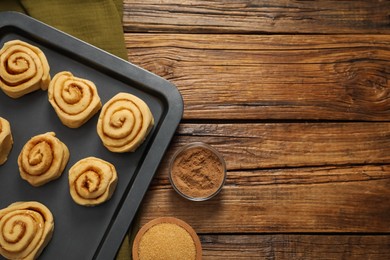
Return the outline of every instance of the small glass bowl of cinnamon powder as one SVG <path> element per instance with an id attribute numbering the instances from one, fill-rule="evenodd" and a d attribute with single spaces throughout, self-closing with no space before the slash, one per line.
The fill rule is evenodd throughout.
<path id="1" fill-rule="evenodd" d="M 202 201 L 210 199 L 219 193 L 223 186 L 226 178 L 226 166 L 223 158 L 218 151 L 209 145 L 202 142 L 195 142 L 184 146 L 175 153 L 170 164 L 169 179 L 175 191 L 185 198 L 195 201 Z"/>

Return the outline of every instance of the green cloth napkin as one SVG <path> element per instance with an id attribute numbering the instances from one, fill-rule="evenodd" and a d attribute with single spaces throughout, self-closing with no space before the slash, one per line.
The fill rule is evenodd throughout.
<path id="1" fill-rule="evenodd" d="M 123 0 L 19 0 L 2 0 L 0 3 L 0 11 L 15 11 L 22 12 L 43 22 L 78 38 L 104 50 L 128 61 L 127 54 L 124 40 L 124 36 L 122 24 L 123 6 Z"/>
<path id="2" fill-rule="evenodd" d="M 123 59 L 128 60 L 122 24 L 123 6 L 123 0 L 0 0 L 0 11 L 17 11 L 26 14 L 58 29 L 102 49 Z M 130 238 L 128 235 L 123 242 L 116 258 L 118 260 L 131 259 L 131 248 L 133 237 L 130 231 Z"/>

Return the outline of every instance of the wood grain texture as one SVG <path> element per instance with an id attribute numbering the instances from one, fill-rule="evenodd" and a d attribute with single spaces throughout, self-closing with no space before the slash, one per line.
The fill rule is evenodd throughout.
<path id="1" fill-rule="evenodd" d="M 390 147 L 389 143 L 390 123 L 347 123 L 289 124 L 182 124 L 143 202 L 141 224 L 160 216 L 172 216 L 181 218 L 191 224 L 199 233 L 292 232 L 390 232 L 390 203 L 386 203 L 390 197 Z M 228 177 L 222 192 L 215 198 L 206 202 L 195 203 L 184 199 L 174 192 L 168 181 L 168 164 L 173 152 L 184 144 L 193 141 L 203 141 L 210 144 L 222 153 L 227 163 Z"/>
<path id="2" fill-rule="evenodd" d="M 388 165 L 382 165 L 369 167 L 328 169 L 301 169 L 291 170 L 281 169 L 277 171 L 262 171 L 228 172 L 228 180 L 221 193 L 209 201 L 196 203 L 186 200 L 174 192 L 170 185 L 160 186 L 149 190 L 144 200 L 141 211 L 142 215 L 141 224 L 161 216 L 173 216 L 184 220 L 194 227 L 199 233 L 232 233 L 275 232 L 279 233 L 300 232 L 390 232 L 390 204 L 386 202 L 390 196 L 390 169 Z"/>
<path id="3" fill-rule="evenodd" d="M 390 33 L 389 20 L 390 2 L 384 0 L 334 1 L 330 0 L 316 1 L 304 0 L 300 1 L 248 0 L 196 0 L 192 1 L 172 0 L 159 1 L 153 0 L 124 0 L 124 27 L 126 32 L 175 32 L 198 33 L 259 33 L 263 34 L 270 33 L 280 34 L 289 33 L 303 33 L 326 34 L 342 33 L 346 34 L 353 33 Z"/>
<path id="4" fill-rule="evenodd" d="M 270 36 L 244 35 L 144 34 L 126 34 L 126 41 L 130 61 L 169 80 L 177 86 L 183 95 L 185 107 L 184 119 L 275 120 L 347 120 L 390 121 L 390 35 L 335 35 L 331 36 L 315 35 L 276 35 Z"/>
<path id="5" fill-rule="evenodd" d="M 277 259 L 350 259 L 355 260 L 366 259 L 377 260 L 387 259 L 390 254 L 390 235 L 384 235 L 373 236 L 367 235 L 362 236 L 354 235 L 303 235 L 285 234 L 277 235 L 264 234 L 262 235 L 239 235 L 235 236 L 227 235 L 201 235 L 200 237 L 202 242 L 204 259 Z"/>
<path id="6" fill-rule="evenodd" d="M 191 142 L 200 141 L 210 144 L 222 153 L 226 161 L 228 170 L 245 170 L 271 168 L 320 166 L 329 165 L 333 166 L 342 165 L 386 164 L 390 162 L 390 123 L 358 123 L 275 123 L 263 124 L 259 123 L 225 124 L 181 124 L 173 141 L 172 145 L 167 154 L 168 159 L 181 146 Z M 166 158 L 163 163 L 168 162 Z"/>
<path id="7" fill-rule="evenodd" d="M 196 0 L 192 1 L 170 0 L 124 0 L 124 28 L 129 61 L 159 75 L 175 84 L 183 95 L 185 108 L 183 119 L 151 185 L 141 206 L 138 226 L 160 216 L 173 216 L 183 219 L 197 230 L 202 242 L 204 259 L 387 259 L 390 253 L 390 95 L 390 1 L 382 0 L 334 1 L 288 0 Z M 227 163 L 228 177 L 221 193 L 210 201 L 202 202 L 187 201 L 174 192 L 168 180 L 169 161 L 175 151 L 186 143 L 201 141 L 210 144 L 222 153 Z"/>

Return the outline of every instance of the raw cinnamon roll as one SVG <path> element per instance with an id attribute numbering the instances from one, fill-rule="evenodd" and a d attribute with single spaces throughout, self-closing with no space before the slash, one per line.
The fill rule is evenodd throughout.
<path id="1" fill-rule="evenodd" d="M 60 177 L 69 159 L 69 151 L 66 145 L 56 137 L 54 132 L 50 132 L 32 137 L 24 146 L 18 158 L 18 162 L 20 174 L 21 177 L 32 185 L 37 187 Z"/>
<path id="2" fill-rule="evenodd" d="M 7 95 L 13 98 L 18 98 L 24 95 L 39 89 L 46 90 L 50 82 L 49 66 L 45 54 L 38 48 L 25 42 L 18 40 L 13 40 L 5 43 L 3 47 L 0 51 L 0 87 L 4 92 Z"/>
<path id="3" fill-rule="evenodd" d="M 54 229 L 54 221 L 53 216 L 49 209 L 44 205 L 38 202 L 30 201 L 32 202 L 17 202 L 10 205 L 6 208 L 0 210 L 0 254 L 7 259 L 36 259 L 41 253 L 51 239 Z"/>
<path id="4" fill-rule="evenodd" d="M 95 84 L 91 81 L 73 76 L 71 72 L 64 71 L 55 75 L 50 83 L 48 91 L 48 99 L 63 124 L 71 128 L 78 128 L 90 119 L 102 106 Z"/>
<path id="5" fill-rule="evenodd" d="M 119 93 L 106 103 L 103 107 L 98 120 L 97 129 L 98 134 L 106 148 L 113 152 L 130 152 L 135 150 L 143 142 L 153 126 L 154 122 L 153 116 L 149 108 L 145 102 L 139 98 L 129 93 Z"/>
<path id="6" fill-rule="evenodd" d="M 13 145 L 13 139 L 9 122 L 5 119 L 1 117 L 0 118 L 0 165 L 4 164 L 7 161 L 8 157 Z"/>
<path id="7" fill-rule="evenodd" d="M 77 204 L 85 206 L 94 206 L 102 203 L 110 199 L 116 188 L 117 182 L 117 173 L 115 167 L 111 163 L 95 157 L 88 157 L 79 161 L 70 168 L 69 173 L 69 179 L 70 193 L 72 198 Z"/>

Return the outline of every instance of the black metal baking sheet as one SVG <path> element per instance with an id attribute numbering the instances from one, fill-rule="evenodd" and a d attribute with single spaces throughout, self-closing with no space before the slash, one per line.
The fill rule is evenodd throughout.
<path id="1" fill-rule="evenodd" d="M 0 47 L 8 40 L 18 39 L 28 42 L 38 47 L 46 54 L 50 67 L 50 74 L 52 78 L 57 72 L 66 70 L 72 72 L 75 76 L 88 79 L 95 83 L 103 104 L 119 92 L 128 92 L 138 96 L 148 104 L 155 119 L 155 125 L 145 142 L 135 152 L 122 154 L 109 152 L 102 144 L 96 132 L 98 113 L 84 125 L 77 129 L 69 129 L 61 123 L 47 99 L 47 91 L 40 90 L 17 99 L 10 98 L 0 91 L 0 116 L 10 121 L 14 144 L 8 160 L 0 169 L 0 209 L 16 201 L 38 201 L 44 204 L 52 211 L 55 221 L 55 228 L 53 237 L 39 259 L 110 259 L 114 258 L 149 185 L 181 119 L 183 111 L 182 97 L 176 87 L 169 82 L 147 71 L 42 23 L 25 15 L 14 12 L 2 12 L 0 16 Z M 23 146 L 33 135 L 53 131 L 70 149 L 70 159 L 64 172 L 60 178 L 41 187 L 33 187 L 19 177 L 17 158 Z M 88 156 L 95 156 L 115 164 L 118 174 L 118 186 L 112 198 L 104 204 L 90 208 L 77 205 L 70 197 L 67 176 L 69 168 L 77 161 Z"/>

